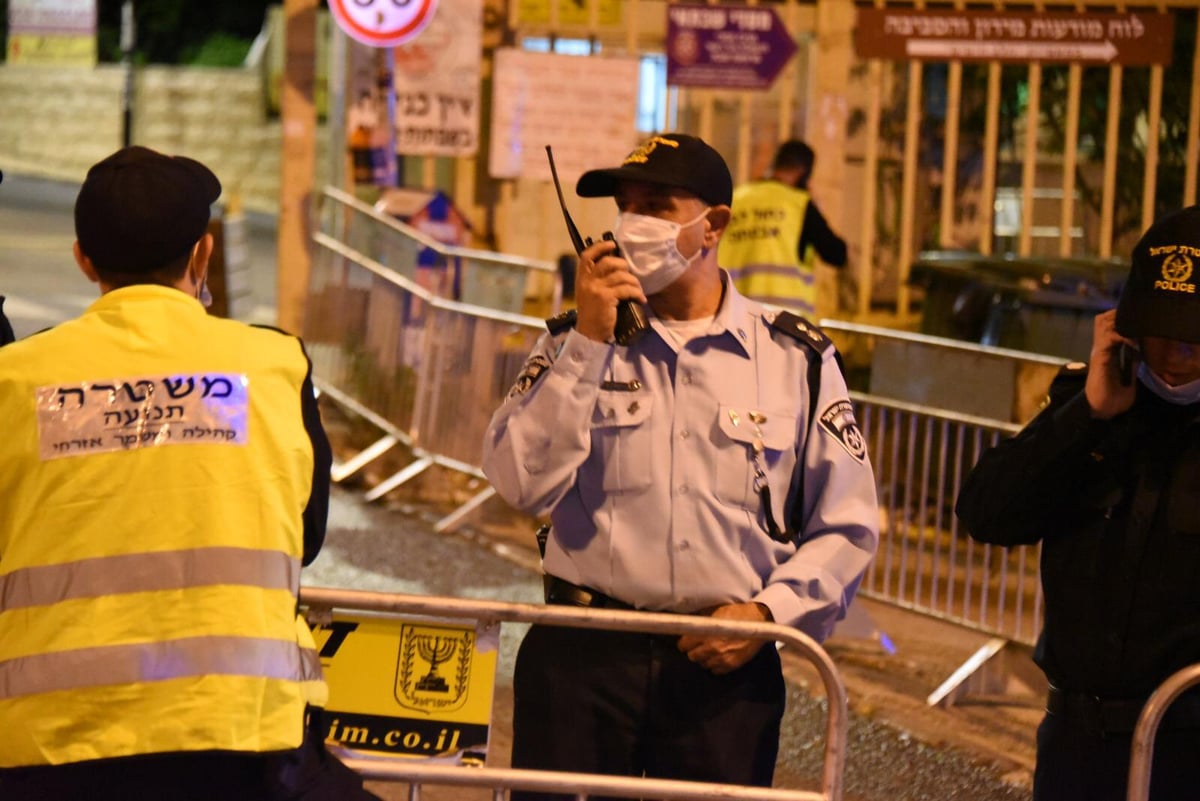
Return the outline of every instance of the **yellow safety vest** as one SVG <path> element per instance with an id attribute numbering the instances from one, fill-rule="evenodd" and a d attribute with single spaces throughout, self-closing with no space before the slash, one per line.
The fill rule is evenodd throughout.
<path id="1" fill-rule="evenodd" d="M 52 764 L 144 754 L 215 749 L 257 753 L 294 748 L 302 742 L 305 705 L 323 702 L 326 693 L 311 633 L 295 613 L 304 536 L 302 515 L 311 491 L 314 456 L 301 416 L 301 390 L 309 367 L 296 338 L 208 316 L 197 301 L 172 288 L 136 285 L 106 293 L 79 318 L 0 349 L 0 691 L 0 767 Z"/>
<path id="2" fill-rule="evenodd" d="M 755 300 L 794 309 L 806 314 L 814 313 L 816 297 L 813 248 L 808 247 L 802 262 L 798 252 L 802 226 L 809 199 L 808 193 L 774 180 L 767 180 L 739 186 L 733 196 L 731 221 L 719 243 L 718 261 L 729 273 L 740 293 Z"/>

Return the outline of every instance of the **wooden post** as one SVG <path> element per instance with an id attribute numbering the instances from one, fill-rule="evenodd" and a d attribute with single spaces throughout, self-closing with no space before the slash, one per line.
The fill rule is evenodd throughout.
<path id="1" fill-rule="evenodd" d="M 817 37 L 815 63 L 808 68 L 815 82 L 813 95 L 817 101 L 809 104 L 805 129 L 808 140 L 816 153 L 816 163 L 811 181 L 813 197 L 835 231 L 842 233 L 847 231 L 845 208 L 845 158 L 849 102 L 846 94 L 853 54 L 852 33 L 855 22 L 855 5 L 849 0 L 817 0 L 815 26 Z M 836 277 L 828 270 L 818 271 L 818 315 L 837 315 L 838 309 Z"/>
<path id="2" fill-rule="evenodd" d="M 308 235 L 315 175 L 315 133 L 316 117 L 314 101 L 316 27 L 316 0 L 284 0 L 286 42 L 284 78 L 281 96 L 282 133 L 277 262 L 277 322 L 280 328 L 299 335 L 303 329 L 305 303 L 311 268 L 311 250 Z"/>

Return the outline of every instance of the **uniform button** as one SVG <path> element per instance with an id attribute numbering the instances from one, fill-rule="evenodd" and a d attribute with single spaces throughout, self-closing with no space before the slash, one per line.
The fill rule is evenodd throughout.
<path id="1" fill-rule="evenodd" d="M 690 431 L 689 431 L 685 429 L 680 434 L 681 438 L 686 439 L 690 436 Z"/>
<path id="2" fill-rule="evenodd" d="M 689 487 L 685 484 L 680 486 L 678 490 L 678 494 L 682 495 L 686 495 L 689 491 Z"/>
<path id="3" fill-rule="evenodd" d="M 680 542 L 678 546 L 678 550 L 683 551 L 690 549 L 690 544 L 687 540 Z"/>
<path id="4" fill-rule="evenodd" d="M 690 373 L 685 373 L 682 379 L 683 384 L 688 385 L 692 384 L 692 378 Z"/>

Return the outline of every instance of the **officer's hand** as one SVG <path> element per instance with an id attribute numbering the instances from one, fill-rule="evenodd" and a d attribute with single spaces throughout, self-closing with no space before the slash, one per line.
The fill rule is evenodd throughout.
<path id="1" fill-rule="evenodd" d="M 586 337 L 601 342 L 612 342 L 616 323 L 616 309 L 619 300 L 630 299 L 643 303 L 647 301 L 639 283 L 629 270 L 624 259 L 610 255 L 616 244 L 610 241 L 602 240 L 586 248 L 580 255 L 576 275 L 577 330 Z"/>
<path id="2" fill-rule="evenodd" d="M 719 675 L 728 673 L 747 663 L 767 641 L 760 639 L 744 639 L 708 637 L 700 637 L 693 635 L 682 635 L 678 642 L 678 648 L 692 661 Z M 716 608 L 710 615 L 714 618 L 760 622 L 770 622 L 772 618 L 766 607 L 753 602 L 724 605 Z"/>
<path id="3" fill-rule="evenodd" d="M 1117 348 L 1123 343 L 1136 346 L 1135 342 L 1119 335 L 1115 329 L 1116 310 L 1109 310 L 1096 316 L 1094 321 L 1093 340 L 1088 373 L 1085 388 L 1085 395 L 1093 418 L 1108 419 L 1127 410 L 1132 406 L 1136 393 L 1136 380 L 1126 386 L 1121 384 L 1117 364 Z"/>

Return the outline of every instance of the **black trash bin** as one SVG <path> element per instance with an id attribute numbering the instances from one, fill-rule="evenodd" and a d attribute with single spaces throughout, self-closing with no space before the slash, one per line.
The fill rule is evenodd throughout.
<path id="1" fill-rule="evenodd" d="M 1118 260 L 996 257 L 957 251 L 922 252 L 910 270 L 910 283 L 925 290 L 920 332 L 1071 359 L 1085 360 L 1089 355 L 1094 315 L 1114 307 L 1129 266 Z"/>

